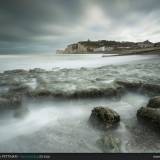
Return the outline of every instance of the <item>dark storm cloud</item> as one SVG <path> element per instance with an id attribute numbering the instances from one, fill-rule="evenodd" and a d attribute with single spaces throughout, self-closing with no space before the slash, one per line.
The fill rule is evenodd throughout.
<path id="1" fill-rule="evenodd" d="M 107 0 L 109 1 L 103 0 L 94 0 L 96 4 L 100 6 L 105 13 L 109 15 L 112 19 L 112 21 L 117 21 L 115 22 L 127 24 L 127 22 L 134 23 L 136 22 L 131 20 L 133 19 L 130 19 L 132 15 L 136 15 L 135 20 L 137 21 L 141 20 L 150 14 L 155 12 L 159 12 L 160 14 L 160 1 L 158 0 Z M 159 19 L 159 15 L 157 15 L 153 18 L 158 19 Z M 132 21 L 129 21 L 130 20 Z"/>
<path id="2" fill-rule="evenodd" d="M 97 39 L 137 40 L 150 39 L 146 36 L 150 36 L 152 40 L 157 41 L 159 37 L 159 29 L 158 27 L 160 23 L 159 12 L 160 1 L 158 0 L 121 0 L 0 0 L 0 53 L 10 50 L 17 50 L 22 51 L 27 50 L 53 50 L 57 48 L 62 47 L 68 43 L 86 39 L 90 37 Z"/>
<path id="3" fill-rule="evenodd" d="M 76 1 L 79 3 L 75 3 L 75 1 L 67 1 L 68 3 L 67 4 L 65 0 L 64 1 L 60 0 L 27 0 L 12 0 L 14 1 L 8 0 L 1 0 L 0 3 L 0 11 L 1 15 L 0 17 L 1 25 L 0 38 L 6 40 L 19 40 L 30 40 L 36 38 L 35 36 L 48 36 L 52 34 L 54 36 L 58 36 L 62 34 L 63 36 L 64 32 L 63 30 L 58 30 L 58 26 L 61 25 L 63 26 L 64 24 L 67 28 L 71 22 L 73 24 L 78 21 L 77 17 L 80 18 L 80 12 L 84 9 L 80 8 L 81 6 L 81 1 Z"/>

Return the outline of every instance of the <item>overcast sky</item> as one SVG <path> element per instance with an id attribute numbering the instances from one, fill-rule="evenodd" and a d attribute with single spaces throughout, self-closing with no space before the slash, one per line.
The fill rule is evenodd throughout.
<path id="1" fill-rule="evenodd" d="M 154 42 L 160 41 L 160 0 L 0 0 L 0 53 L 39 53 L 54 52 L 56 49 L 60 49 L 71 43 L 88 39 L 93 40 L 97 40 L 104 39 L 108 40 L 131 41 L 143 41 L 147 39 Z"/>

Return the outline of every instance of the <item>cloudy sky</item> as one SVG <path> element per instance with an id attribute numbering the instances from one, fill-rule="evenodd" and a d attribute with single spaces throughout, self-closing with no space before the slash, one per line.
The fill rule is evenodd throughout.
<path id="1" fill-rule="evenodd" d="M 143 41 L 147 39 L 154 42 L 160 41 L 160 0 L 0 0 L 0 53 L 48 53 L 46 52 L 54 53 L 56 49 L 60 49 L 71 43 L 87 39 L 96 40 L 104 39 L 108 40 L 131 41 Z"/>

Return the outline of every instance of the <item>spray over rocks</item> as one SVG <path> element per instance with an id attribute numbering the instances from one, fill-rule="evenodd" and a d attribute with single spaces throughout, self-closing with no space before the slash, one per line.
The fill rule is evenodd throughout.
<path id="1" fill-rule="evenodd" d="M 41 100 L 45 102 L 52 101 L 52 105 L 56 108 L 55 109 L 51 116 L 51 120 L 60 121 L 60 129 L 58 128 L 55 132 L 59 133 L 62 128 L 66 125 L 61 125 L 62 121 L 55 116 L 56 114 L 62 116 L 65 122 L 68 120 L 73 122 L 77 117 L 75 125 L 81 125 L 79 118 L 83 114 L 86 116 L 83 120 L 89 126 L 84 129 L 80 128 L 77 132 L 83 135 L 84 130 L 88 130 L 87 135 L 91 130 L 90 125 L 93 129 L 92 131 L 96 136 L 95 132 L 107 132 L 99 138 L 98 145 L 102 152 L 121 152 L 122 144 L 128 144 L 125 138 L 133 135 L 128 128 L 126 123 L 132 123 L 133 119 L 136 118 L 136 110 L 137 112 L 137 118 L 156 124 L 160 129 L 160 107 L 159 102 L 160 88 L 159 81 L 160 83 L 160 78 L 159 74 L 160 66 L 159 62 L 152 62 L 154 63 L 134 64 L 128 64 L 116 66 L 111 65 L 97 68 L 64 69 L 60 69 L 48 71 L 38 68 L 30 70 L 10 70 L 0 74 L 0 109 L 7 110 L 9 109 L 14 110 L 14 118 L 21 119 L 28 114 L 33 121 L 35 117 L 30 112 L 30 108 L 25 106 L 25 98 L 28 102 Z M 147 106 L 140 108 L 139 104 L 128 100 L 126 102 L 125 95 L 129 93 L 145 95 L 144 96 L 151 98 Z M 50 119 L 50 108 L 45 110 L 46 104 L 40 113 L 36 109 L 36 115 L 40 114 L 38 121 L 39 126 L 43 126 L 44 122 L 40 120 L 42 116 L 46 116 L 46 124 Z M 74 105 L 84 100 L 83 107 L 88 104 L 97 99 L 105 99 L 107 104 L 101 104 L 101 101 L 94 102 L 93 105 L 88 108 L 79 109 L 73 107 L 71 101 L 74 101 Z M 65 107 L 65 114 L 62 114 L 61 108 L 54 105 L 58 101 L 70 102 L 72 111 Z M 120 122 L 124 128 L 126 137 L 108 134 L 108 132 L 112 133 L 112 128 L 116 127 L 114 131 L 118 134 L 122 132 L 117 126 Z M 85 144 L 86 148 L 91 149 L 85 138 L 86 142 L 78 142 L 80 145 Z M 75 118 L 71 119 L 66 116 L 66 112 L 70 114 Z M 91 142 L 96 142 L 97 137 L 92 138 Z M 125 109 L 129 109 L 130 112 L 124 114 Z M 115 102 L 111 106 L 109 101 Z M 68 133 L 64 131 L 65 137 Z M 37 106 L 42 106 L 39 102 Z M 95 128 L 99 130 L 94 132 Z M 28 123 L 27 119 L 24 123 Z M 136 121 L 134 126 L 136 129 Z M 87 123 L 89 117 L 89 124 Z M 130 98 L 133 98 L 131 94 Z M 125 108 L 126 105 L 129 108 Z M 94 107 L 95 106 L 101 106 L 99 107 Z M 71 128 L 69 124 L 67 125 Z M 110 106 L 106 107 L 103 106 Z"/>

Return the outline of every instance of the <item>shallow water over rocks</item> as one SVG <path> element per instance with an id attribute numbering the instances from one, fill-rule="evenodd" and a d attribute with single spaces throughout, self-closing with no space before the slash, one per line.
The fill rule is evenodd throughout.
<path id="1" fill-rule="evenodd" d="M 103 152 L 97 144 L 97 140 L 101 138 L 105 134 L 112 134 L 119 137 L 122 142 L 122 151 L 124 152 L 133 151 L 133 147 L 129 151 L 127 145 L 131 143 L 133 139 L 132 140 L 131 136 L 136 136 L 129 130 L 134 128 L 137 122 L 136 117 L 136 113 L 137 109 L 148 102 L 148 97 L 131 93 L 127 93 L 122 99 L 109 100 L 104 98 L 92 99 L 67 100 L 61 101 L 59 99 L 37 100 L 32 100 L 28 99 L 24 100 L 22 107 L 23 109 L 19 112 L 19 116 L 15 116 L 18 110 L 13 110 L 9 112 L 4 112 L 0 119 L 0 133 L 1 137 L 0 144 L 0 151 L 3 152 Z M 106 132 L 95 129 L 89 125 L 88 121 L 91 111 L 94 107 L 99 105 L 108 106 L 116 111 L 122 118 L 119 126 L 115 129 L 109 130 Z M 137 145 L 141 145 L 138 142 Z M 4 116 L 8 118 L 4 118 Z"/>
<path id="2" fill-rule="evenodd" d="M 102 66 L 97 68 L 58 69 L 54 69 L 50 71 L 45 71 L 44 69 L 18 70 L 5 71 L 4 73 L 0 73 L 0 97 L 10 99 L 19 97 L 22 103 L 20 107 L 13 109 L 9 106 L 1 108 L 0 117 L 0 152 L 104 152 L 97 144 L 97 140 L 101 138 L 104 135 L 112 135 L 119 138 L 121 142 L 121 152 L 160 152 L 160 138 L 158 134 L 151 129 L 141 124 L 137 121 L 136 114 L 137 110 L 148 103 L 149 98 L 156 95 L 160 95 L 160 66 L 159 59 L 151 60 L 145 60 L 127 64 Z M 120 115 L 121 119 L 119 126 L 104 132 L 93 128 L 87 123 L 92 109 L 98 106 L 105 106 L 115 110 Z"/>

